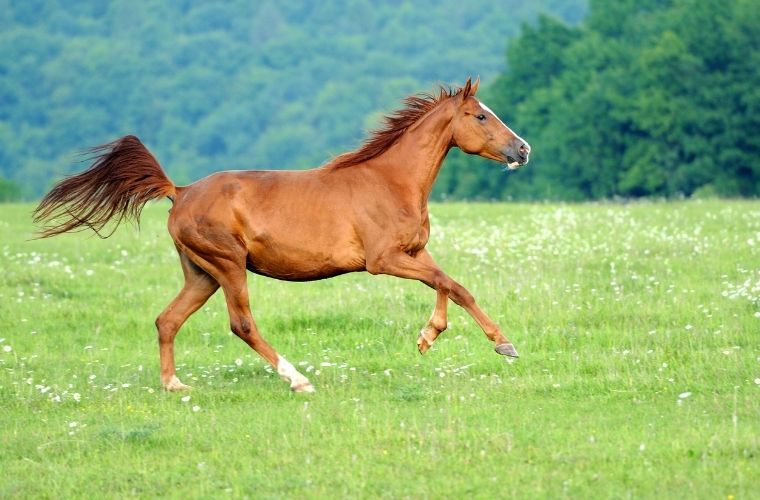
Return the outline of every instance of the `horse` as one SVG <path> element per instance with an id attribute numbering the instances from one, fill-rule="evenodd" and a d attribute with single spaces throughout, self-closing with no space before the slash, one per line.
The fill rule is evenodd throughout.
<path id="1" fill-rule="evenodd" d="M 182 324 L 221 287 L 223 291 L 232 331 L 266 360 L 295 392 L 315 392 L 311 382 L 262 338 L 250 310 L 247 271 L 280 280 L 306 281 L 323 279 L 350 272 L 370 272 L 420 281 L 437 292 L 434 310 L 417 337 L 417 349 L 423 355 L 447 327 L 447 307 L 449 299 L 466 310 L 493 344 L 497 354 L 516 358 L 519 354 L 494 321 L 480 309 L 471 293 L 441 270 L 425 247 L 430 234 L 428 199 L 444 159 L 452 147 L 505 164 L 509 170 L 527 164 L 531 147 L 475 97 L 479 82 L 468 78 L 464 86 L 453 89 L 441 86 L 437 93 L 411 95 L 404 100 L 404 107 L 385 117 L 383 126 L 371 133 L 358 149 L 339 155 L 317 168 L 302 170 L 234 170 L 218 172 L 186 186 L 177 186 L 169 179 L 155 158 L 136 136 L 128 136 L 92 149 L 94 163 L 83 172 L 64 178 L 43 198 L 32 215 L 40 238 L 91 228 L 99 237 L 109 237 L 124 219 L 138 220 L 146 202 L 166 196 L 172 203 L 168 218 L 168 231 L 176 247 L 184 276 L 184 287 L 155 320 L 158 335 L 161 385 L 168 391 L 189 389 L 175 373 L 174 340 Z M 109 224 L 114 226 L 110 234 L 101 233 Z"/>

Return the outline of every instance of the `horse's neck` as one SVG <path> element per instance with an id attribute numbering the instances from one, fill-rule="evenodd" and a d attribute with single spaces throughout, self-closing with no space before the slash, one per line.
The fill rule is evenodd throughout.
<path id="1" fill-rule="evenodd" d="M 418 193 L 421 203 L 426 203 L 446 155 L 451 147 L 452 139 L 451 121 L 453 116 L 453 111 L 448 104 L 443 104 L 407 130 L 397 143 L 382 156 L 387 156 L 385 163 L 388 167 L 387 171 L 393 176 L 393 184 L 406 184 L 411 192 Z"/>

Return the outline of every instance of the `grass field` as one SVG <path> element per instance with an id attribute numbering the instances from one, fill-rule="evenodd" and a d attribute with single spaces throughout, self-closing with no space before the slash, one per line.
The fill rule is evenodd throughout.
<path id="1" fill-rule="evenodd" d="M 283 283 L 251 275 L 252 311 L 265 338 L 313 381 L 317 394 L 294 394 L 246 345 L 230 333 L 220 292 L 182 328 L 177 340 L 178 375 L 195 388 L 188 394 L 160 391 L 154 318 L 181 287 L 181 268 L 165 227 L 167 201 L 147 207 L 140 231 L 124 226 L 108 241 L 80 234 L 30 242 L 29 204 L 0 206 L 0 497 L 194 497 L 573 498 L 757 498 L 760 491 L 760 202 L 707 201 L 699 202 L 567 205 L 461 204 L 433 205 L 431 252 L 446 271 L 468 287 L 514 343 L 522 358 L 511 363 L 494 353 L 484 335 L 464 312 L 452 304 L 449 329 L 425 356 L 419 356 L 414 340 L 433 308 L 435 293 L 417 282 L 359 274 L 313 283 Z"/>

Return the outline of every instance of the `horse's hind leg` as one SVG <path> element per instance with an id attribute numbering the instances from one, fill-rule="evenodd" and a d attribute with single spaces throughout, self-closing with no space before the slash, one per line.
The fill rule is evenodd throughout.
<path id="1" fill-rule="evenodd" d="M 192 258 L 217 280 L 224 292 L 229 314 L 231 330 L 251 347 L 263 358 L 268 361 L 281 377 L 287 381 L 294 392 L 314 392 L 314 388 L 308 379 L 283 357 L 278 354 L 263 338 L 258 331 L 250 310 L 247 282 L 247 272 L 245 266 L 245 254 L 237 255 L 232 254 L 203 259 L 193 253 L 188 249 L 184 249 L 190 253 Z M 226 249 L 232 253 L 232 248 Z"/>
<path id="2" fill-rule="evenodd" d="M 180 258 L 185 278 L 185 283 L 183 288 L 175 298 L 156 319 L 160 352 L 161 376 L 161 383 L 166 390 L 182 390 L 190 388 L 178 379 L 175 372 L 174 349 L 174 339 L 179 329 L 189 316 L 202 306 L 207 300 L 219 287 L 218 282 L 212 277 L 189 260 L 187 256 L 180 252 Z"/>
<path id="3" fill-rule="evenodd" d="M 247 283 L 247 277 L 245 267 L 228 273 L 220 279 L 227 303 L 232 331 L 272 365 L 280 376 L 287 381 L 294 392 L 314 392 L 314 388 L 308 379 L 296 370 L 294 366 L 276 352 L 263 338 L 260 334 L 255 323 L 250 310 Z"/>

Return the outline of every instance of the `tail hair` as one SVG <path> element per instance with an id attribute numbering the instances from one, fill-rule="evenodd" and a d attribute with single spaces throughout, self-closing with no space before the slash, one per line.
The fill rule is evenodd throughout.
<path id="1" fill-rule="evenodd" d="M 110 237 L 125 217 L 138 223 L 142 209 L 149 200 L 164 197 L 173 197 L 176 193 L 175 185 L 168 178 L 155 158 L 136 136 L 128 135 L 113 142 L 92 148 L 88 150 L 94 162 L 87 170 L 68 177 L 58 183 L 41 201 L 33 214 L 34 223 L 47 224 L 38 231 L 38 237 L 45 238 L 68 232 L 75 232 L 91 228 L 100 238 Z M 114 228 L 104 235 L 103 230 L 110 221 L 115 221 Z"/>

